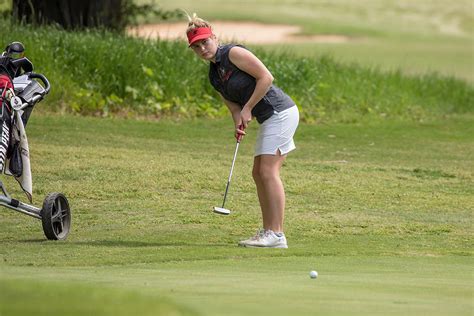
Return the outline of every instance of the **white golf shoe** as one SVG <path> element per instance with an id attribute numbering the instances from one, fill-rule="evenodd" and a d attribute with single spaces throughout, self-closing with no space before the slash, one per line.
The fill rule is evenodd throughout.
<path id="1" fill-rule="evenodd" d="M 248 247 L 276 248 L 288 248 L 286 239 L 285 235 L 281 232 L 281 236 L 276 235 L 272 230 L 264 230 L 262 229 L 257 232 L 257 234 L 249 239 L 245 240 L 239 242 L 239 246 Z"/>
<path id="2" fill-rule="evenodd" d="M 244 247 L 248 244 L 254 242 L 264 235 L 265 234 L 265 230 L 263 229 L 259 229 L 254 236 L 250 237 L 249 239 L 243 240 L 238 243 L 239 246 L 244 246 Z"/>

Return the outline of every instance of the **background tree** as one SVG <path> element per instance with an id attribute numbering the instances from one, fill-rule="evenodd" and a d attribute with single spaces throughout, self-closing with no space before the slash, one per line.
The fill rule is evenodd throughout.
<path id="1" fill-rule="evenodd" d="M 120 31 L 130 24 L 136 23 L 140 17 L 144 17 L 152 15 L 164 19 L 180 15 L 178 11 L 165 11 L 159 8 L 153 3 L 141 5 L 137 5 L 131 0 L 24 0 L 12 0 L 12 15 L 14 20 L 24 23 L 39 24 L 50 24 L 52 23 L 60 25 L 66 29 L 77 29 L 101 27 Z"/>

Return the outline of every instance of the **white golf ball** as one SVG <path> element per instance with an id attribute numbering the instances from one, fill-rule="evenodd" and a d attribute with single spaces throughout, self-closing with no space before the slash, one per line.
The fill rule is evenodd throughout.
<path id="1" fill-rule="evenodd" d="M 315 279 L 318 277 L 318 272 L 316 271 L 311 271 L 310 274 L 310 278 Z"/>

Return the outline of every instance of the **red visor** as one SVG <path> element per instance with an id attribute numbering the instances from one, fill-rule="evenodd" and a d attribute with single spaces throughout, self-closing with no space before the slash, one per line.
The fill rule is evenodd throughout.
<path id="1" fill-rule="evenodd" d="M 211 37 L 213 34 L 211 29 L 206 27 L 199 27 L 189 31 L 187 34 L 189 46 L 191 46 L 194 42 Z"/>

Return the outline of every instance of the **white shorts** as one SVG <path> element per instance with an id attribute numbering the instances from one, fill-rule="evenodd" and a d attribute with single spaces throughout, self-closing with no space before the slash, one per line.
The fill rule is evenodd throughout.
<path id="1" fill-rule="evenodd" d="M 298 126 L 299 120 L 299 112 L 297 106 L 294 106 L 281 112 L 277 112 L 275 111 L 273 115 L 261 124 L 258 132 L 254 156 L 265 155 L 276 155 L 279 149 L 281 155 L 284 155 L 296 148 L 294 142 L 293 137 Z"/>

